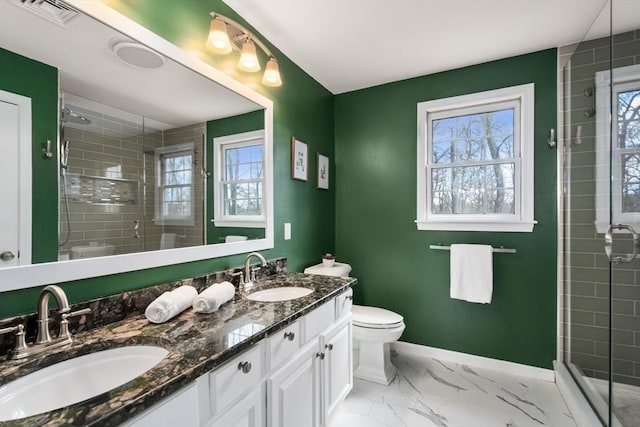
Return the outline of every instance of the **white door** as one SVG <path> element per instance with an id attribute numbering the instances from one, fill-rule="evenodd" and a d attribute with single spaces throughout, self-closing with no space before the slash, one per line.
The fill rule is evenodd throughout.
<path id="1" fill-rule="evenodd" d="M 0 268 L 31 263 L 31 112 L 31 99 L 8 92 L 0 91 L 0 207 Z"/>

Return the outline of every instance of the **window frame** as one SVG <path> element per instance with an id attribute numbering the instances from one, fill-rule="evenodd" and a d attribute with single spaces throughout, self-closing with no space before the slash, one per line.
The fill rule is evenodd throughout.
<path id="1" fill-rule="evenodd" d="M 612 129 L 617 129 L 617 92 L 629 90 L 630 87 L 640 89 L 640 64 L 613 69 L 613 82 L 609 70 L 597 72 L 595 77 L 596 91 L 596 191 L 595 197 L 596 211 L 595 227 L 598 233 L 605 233 L 608 229 L 610 224 L 625 224 L 630 225 L 636 230 L 640 225 L 640 213 L 623 213 L 621 207 L 622 186 L 621 181 L 621 156 L 626 153 L 632 153 L 640 151 L 639 149 L 625 149 L 618 146 L 617 135 L 616 131 L 615 142 L 612 138 Z M 614 195 L 610 196 L 610 190 L 614 188 Z"/>
<path id="2" fill-rule="evenodd" d="M 264 130 L 257 130 L 213 138 L 214 152 L 214 175 L 213 196 L 214 206 L 213 210 L 214 214 L 213 221 L 215 227 L 221 227 L 266 228 L 266 211 L 265 200 L 266 196 L 265 167 L 265 160 L 266 152 L 263 156 L 262 197 L 261 204 L 262 210 L 261 215 L 225 215 L 223 207 L 224 205 L 224 192 L 222 188 L 224 179 L 225 161 L 225 156 L 224 151 L 228 148 L 234 148 L 253 145 L 258 141 L 264 146 Z"/>
<path id="3" fill-rule="evenodd" d="M 193 161 L 195 158 L 195 142 L 186 143 L 157 148 L 154 150 L 156 173 L 155 198 L 155 211 L 154 224 L 168 226 L 193 226 L 195 222 L 194 200 L 193 200 L 195 188 L 195 171 Z M 167 156 L 179 153 L 188 153 L 192 158 L 190 190 L 191 197 L 190 201 L 191 207 L 189 216 L 176 217 L 170 216 L 164 216 L 162 207 L 164 200 L 164 170 L 163 163 Z"/>
<path id="4" fill-rule="evenodd" d="M 418 230 L 477 231 L 520 232 L 532 232 L 535 224 L 534 215 L 534 148 L 533 144 L 534 120 L 534 99 L 535 87 L 533 83 L 417 103 L 418 136 L 417 141 L 417 216 L 416 223 Z M 506 103 L 517 103 L 518 107 L 514 113 L 514 158 L 500 163 L 513 163 L 516 169 L 514 179 L 514 214 L 433 214 L 432 209 L 432 178 L 431 174 L 433 153 L 430 122 L 434 119 L 474 114 L 485 111 L 495 111 Z"/>

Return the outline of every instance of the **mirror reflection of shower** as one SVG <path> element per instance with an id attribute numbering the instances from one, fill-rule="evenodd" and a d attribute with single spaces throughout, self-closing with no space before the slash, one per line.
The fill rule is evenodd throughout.
<path id="1" fill-rule="evenodd" d="M 64 201 L 66 222 L 67 225 L 65 237 L 58 243 L 61 249 L 69 240 L 71 232 L 71 224 L 67 186 L 67 173 L 69 157 L 70 141 L 65 136 L 65 129 L 67 124 L 70 123 L 82 125 L 87 125 L 91 124 L 91 120 L 88 118 L 66 106 L 61 109 L 60 138 L 62 142 L 60 146 L 60 172 L 62 180 L 62 197 Z"/>
<path id="2" fill-rule="evenodd" d="M 59 260 L 77 259 L 201 245 L 205 242 L 205 190 L 206 178 L 197 172 L 205 163 L 205 150 L 204 143 L 207 125 L 204 121 L 183 125 L 165 123 L 69 93 L 64 93 L 60 108 L 59 195 Z M 185 199 L 192 214 L 186 218 L 163 217 L 163 207 L 168 203 L 179 204 Z"/>

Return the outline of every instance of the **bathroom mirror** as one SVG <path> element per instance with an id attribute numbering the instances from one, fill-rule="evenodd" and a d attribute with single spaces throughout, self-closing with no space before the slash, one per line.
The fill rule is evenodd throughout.
<path id="1" fill-rule="evenodd" d="M 45 179 L 60 181 L 58 202 L 59 220 L 52 224 L 59 229 L 58 243 L 38 238 L 38 213 L 34 213 L 33 253 L 42 252 L 40 245 L 53 245 L 61 260 L 0 268 L 0 291 L 4 291 L 265 249 L 273 247 L 272 154 L 272 102 L 203 62 L 191 53 L 187 53 L 98 1 L 68 1 L 69 9 L 59 10 L 48 3 L 38 9 L 36 3 L 9 0 L 0 4 L 0 48 L 51 66 L 58 70 L 60 102 L 53 106 L 60 118 L 47 142 L 33 137 L 34 199 L 43 174 L 39 164 L 59 163 L 55 173 Z M 214 188 L 220 186 L 213 174 L 213 138 L 246 133 L 251 133 L 259 149 L 261 188 L 253 192 L 260 194 L 260 211 L 249 224 L 226 222 L 223 227 L 214 223 Z M 29 75 L 28 79 L 43 80 L 37 75 Z M 34 105 L 34 129 L 38 124 Z"/>

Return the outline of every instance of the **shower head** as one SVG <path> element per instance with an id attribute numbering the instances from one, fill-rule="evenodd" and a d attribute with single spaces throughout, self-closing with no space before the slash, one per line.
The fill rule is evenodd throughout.
<path id="1" fill-rule="evenodd" d="M 91 124 L 91 120 L 79 113 L 74 111 L 67 107 L 63 107 L 61 115 L 61 119 L 62 123 L 74 123 L 78 124 L 87 125 Z"/>

